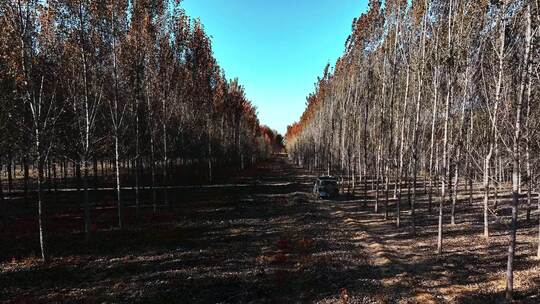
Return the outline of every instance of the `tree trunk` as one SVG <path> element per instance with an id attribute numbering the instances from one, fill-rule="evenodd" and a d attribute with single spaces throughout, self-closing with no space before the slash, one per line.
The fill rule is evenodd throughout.
<path id="1" fill-rule="evenodd" d="M 512 213 L 510 230 L 509 237 L 507 268 L 506 296 L 507 300 L 513 300 L 513 279 L 514 261 L 516 240 L 517 220 L 518 213 L 519 191 L 519 176 L 518 172 L 519 164 L 519 160 L 517 157 L 519 147 L 515 138 L 514 141 L 513 169 L 512 178 Z M 519 136 L 519 132 L 516 128 L 516 135 Z M 516 121 L 516 127 L 520 124 Z"/>
<path id="2" fill-rule="evenodd" d="M 527 205 L 526 220 L 529 222 L 531 218 L 532 200 L 532 173 L 530 161 L 530 147 L 529 140 L 527 140 L 526 145 L 526 149 L 525 153 L 526 155 L 525 160 L 526 164 L 527 178 L 526 182 L 527 184 Z"/>
<path id="3" fill-rule="evenodd" d="M 94 154 L 93 159 L 93 176 L 94 190 L 97 190 L 98 188 L 98 163 L 97 158 Z"/>
<path id="4" fill-rule="evenodd" d="M 116 135 L 114 136 L 115 142 L 115 164 L 116 170 L 115 169 L 116 188 L 117 198 L 118 218 L 118 222 L 119 228 L 121 231 L 124 227 L 124 224 L 123 205 L 121 197 L 121 189 L 120 170 L 119 151 L 119 147 L 118 130 L 114 130 Z"/>
<path id="5" fill-rule="evenodd" d="M 0 203 L 1 205 L 4 201 L 4 197 L 3 182 L 3 165 L 1 161 L 2 159 L 0 154 Z M 1 216 L 0 219 L 1 221 Z"/>
<path id="6" fill-rule="evenodd" d="M 499 165 L 502 161 L 499 155 L 498 140 L 494 134 L 495 147 L 494 150 L 494 155 L 495 163 L 493 175 L 494 179 L 493 187 L 494 193 L 494 209 L 497 210 L 499 201 L 498 194 L 499 196 L 499 186 L 501 182 L 500 178 L 499 177 Z"/>
<path id="7" fill-rule="evenodd" d="M 532 205 L 532 198 L 533 176 L 533 171 L 531 165 L 531 157 L 530 153 L 531 147 L 531 129 L 530 125 L 531 121 L 531 106 L 532 84 L 532 64 L 529 63 L 527 75 L 529 75 L 527 86 L 527 114 L 525 126 L 526 133 L 525 136 L 526 143 L 525 144 L 526 152 L 526 157 L 527 183 L 527 221 L 530 221 Z M 537 4 L 538 7 L 538 1 Z M 532 37 L 529 38 L 532 39 Z"/>
<path id="8" fill-rule="evenodd" d="M 212 184 L 213 178 L 212 158 L 212 150 L 211 133 L 210 122 L 208 119 L 207 128 L 208 132 L 207 141 L 207 147 L 208 155 L 207 159 L 208 171 L 208 182 Z"/>
<path id="9" fill-rule="evenodd" d="M 68 168 L 68 161 L 64 159 L 63 162 L 62 171 L 63 187 L 66 188 L 67 188 L 67 184 Z"/>
<path id="10" fill-rule="evenodd" d="M 416 98 L 415 117 L 413 131 L 413 138 L 412 142 L 413 146 L 412 156 L 413 160 L 413 181 L 412 198 L 410 202 L 411 210 L 411 228 L 413 236 L 416 232 L 415 221 L 415 206 L 417 198 L 417 191 L 418 165 L 418 161 L 419 157 L 418 152 L 418 145 L 420 113 L 420 104 L 422 99 L 423 79 L 425 64 L 426 31 L 429 7 L 428 0 L 425 0 L 424 3 L 426 10 L 423 17 L 422 30 L 421 60 L 420 69 L 418 77 L 419 79 L 417 100 Z M 430 200 L 429 210 L 431 214 L 431 202 Z M 424 178 L 424 189 L 426 187 Z M 430 195 L 431 197 L 431 190 Z"/>
<path id="11" fill-rule="evenodd" d="M 53 183 L 54 195 L 55 203 L 59 202 L 58 201 L 58 192 L 57 175 L 57 162 L 55 161 L 52 162 L 53 178 Z"/>
<path id="12" fill-rule="evenodd" d="M 489 165 L 492 152 L 491 150 L 486 157 L 484 161 L 484 178 L 483 180 L 484 186 L 483 213 L 484 228 L 484 232 L 483 232 L 485 239 L 489 238 L 489 212 L 488 214 L 489 208 L 490 183 L 489 174 Z"/>
<path id="13" fill-rule="evenodd" d="M 365 101 L 364 116 L 364 134 L 363 138 L 364 146 L 364 155 L 363 159 L 364 163 L 363 170 L 364 168 L 364 205 L 367 206 L 368 198 L 367 191 L 368 167 L 367 169 L 368 163 L 368 148 L 367 144 L 368 132 L 367 127 L 368 129 L 369 109 L 369 103 Z M 361 174 L 360 170 L 358 174 Z"/>
<path id="14" fill-rule="evenodd" d="M 376 190 L 375 199 L 374 212 L 377 213 L 379 212 L 378 208 L 379 202 L 379 192 L 380 170 L 381 172 L 380 167 L 379 160 L 377 160 L 376 178 L 375 185 L 375 192 Z"/>
<path id="15" fill-rule="evenodd" d="M 524 66 L 521 77 L 520 89 L 517 103 L 515 107 L 516 115 L 512 154 L 513 167 L 512 172 L 512 215 L 508 251 L 507 274 L 506 299 L 510 301 L 513 300 L 513 279 L 514 261 L 516 242 L 518 211 L 520 180 L 520 153 L 522 104 L 524 99 L 528 67 L 530 63 L 529 59 L 531 40 L 531 6 L 530 3 L 527 7 L 526 18 L 525 49 L 523 59 Z M 503 4 L 503 8 L 505 8 L 506 1 Z"/>
<path id="16" fill-rule="evenodd" d="M 443 161 L 441 191 L 439 210 L 438 228 L 437 247 L 437 253 L 442 254 L 443 232 L 443 209 L 446 196 L 447 179 L 450 174 L 448 151 L 448 140 L 450 107 L 453 91 L 453 85 L 452 66 L 449 64 L 447 74 L 447 92 L 445 110 L 444 127 L 443 150 Z M 453 18 L 454 0 L 449 0 L 448 31 L 448 56 L 450 59 L 453 55 L 452 50 L 453 39 L 452 34 L 452 22 Z"/>
<path id="17" fill-rule="evenodd" d="M 405 93 L 403 107 L 402 112 L 401 133 L 399 155 L 399 167 L 398 172 L 396 178 L 396 195 L 395 195 L 397 199 L 396 204 L 396 225 L 399 229 L 401 219 L 400 215 L 400 211 L 402 195 L 402 182 L 404 155 L 405 133 L 405 121 L 407 116 L 408 94 L 409 90 L 410 72 L 410 64 L 407 64 L 406 81 Z"/>
<path id="18" fill-rule="evenodd" d="M 383 179 L 385 183 L 384 186 L 385 197 L 384 206 L 385 209 L 384 214 L 384 219 L 388 221 L 389 209 L 389 175 L 390 171 L 389 167 L 390 167 L 389 161 L 387 158 L 385 161 L 384 172 L 385 170 L 384 174 Z"/>
<path id="19" fill-rule="evenodd" d="M 44 173 L 43 162 L 40 143 L 39 134 L 37 134 L 36 139 L 37 160 L 38 166 L 38 180 L 37 184 L 38 206 L 38 213 L 39 231 L 40 239 L 41 255 L 43 262 L 47 263 L 49 259 L 48 252 L 47 230 L 46 219 L 46 207 L 45 203 L 43 199 L 43 177 Z"/>
<path id="20" fill-rule="evenodd" d="M 452 196 L 451 217 L 451 225 L 455 225 L 455 211 L 457 200 L 458 189 L 459 175 L 459 159 L 455 165 L 453 179 L 454 177 L 453 186 Z"/>
<path id="21" fill-rule="evenodd" d="M 89 197 L 88 180 L 89 176 L 88 163 L 86 156 L 82 156 L 82 162 L 84 174 L 83 181 L 84 201 L 84 229 L 86 236 L 87 239 L 89 239 L 91 232 L 91 219 L 90 204 Z"/>
<path id="22" fill-rule="evenodd" d="M 141 169 L 140 146 L 140 128 L 139 123 L 140 125 L 139 118 L 139 104 L 137 99 L 135 100 L 136 106 L 136 133 L 135 138 L 136 136 L 135 160 L 136 164 L 135 173 L 135 196 L 136 214 L 136 218 L 138 222 L 141 216 L 140 211 L 140 183 Z"/>
<path id="23" fill-rule="evenodd" d="M 431 136 L 430 153 L 429 176 L 429 183 L 428 206 L 428 214 L 432 214 L 433 196 L 434 172 L 434 158 L 438 157 L 438 155 L 433 153 L 436 151 L 435 146 L 435 131 L 437 115 L 438 107 L 438 90 L 439 86 L 438 79 L 438 67 L 436 66 L 434 67 L 433 84 L 434 93 L 433 104 L 432 116 L 431 127 Z M 438 40 L 436 46 L 436 54 L 438 49 Z"/>
<path id="24" fill-rule="evenodd" d="M 443 211 L 444 203 L 446 199 L 446 195 L 447 181 L 449 177 L 449 173 L 450 171 L 448 161 L 448 141 L 449 119 L 450 104 L 451 94 L 451 88 L 447 92 L 444 124 L 443 151 L 443 165 L 442 172 L 441 191 L 441 195 L 439 205 L 438 231 L 437 244 L 437 253 L 440 254 L 442 253 L 443 233 Z"/>
<path id="25" fill-rule="evenodd" d="M 162 168 L 163 180 L 164 190 L 163 188 L 164 202 L 165 206 L 169 207 L 168 192 L 168 165 L 169 159 L 168 161 L 167 130 L 166 121 L 165 118 L 162 124 L 163 140 L 163 164 Z M 163 112 L 165 116 L 167 115 L 166 111 L 166 107 L 165 100 L 163 102 Z"/>
<path id="26" fill-rule="evenodd" d="M 77 180 L 76 184 L 77 190 L 79 193 L 82 200 L 82 195 L 81 191 L 82 187 L 82 181 L 81 166 L 80 162 L 78 162 L 75 164 L 75 168 L 76 180 Z"/>
<path id="27" fill-rule="evenodd" d="M 8 176 L 7 174 L 8 180 L 8 194 L 11 195 L 13 188 L 13 177 L 12 173 L 13 169 L 12 168 L 13 160 L 11 152 L 11 150 L 8 154 L 7 170 Z"/>
<path id="28" fill-rule="evenodd" d="M 47 193 L 50 194 L 51 190 L 51 184 L 50 182 L 51 178 L 51 174 L 52 164 L 50 160 L 47 161 L 46 172 L 46 177 L 44 180 L 44 184 L 46 185 L 47 189 Z"/>
<path id="29" fill-rule="evenodd" d="M 22 163 L 24 178 L 24 201 L 27 202 L 28 202 L 29 182 L 29 170 L 28 159 L 25 151 L 25 155 L 23 158 L 23 165 Z"/>
<path id="30" fill-rule="evenodd" d="M 153 132 L 151 129 L 150 134 L 151 132 L 150 139 L 150 157 L 151 165 L 150 163 L 151 177 L 152 198 L 153 212 L 156 213 L 157 211 L 157 195 L 155 185 L 156 187 L 156 182 L 155 161 L 154 141 L 154 137 Z"/>

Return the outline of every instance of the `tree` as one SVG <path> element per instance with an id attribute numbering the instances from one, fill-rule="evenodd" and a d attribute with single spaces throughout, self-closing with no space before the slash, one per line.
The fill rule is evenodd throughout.
<path id="1" fill-rule="evenodd" d="M 515 123 L 512 150 L 512 212 L 510 234 L 508 252 L 507 273 L 506 296 L 507 300 L 513 300 L 513 268 L 516 243 L 516 236 L 518 213 L 520 178 L 520 145 L 522 133 L 522 109 L 523 103 L 526 97 L 526 88 L 530 62 L 531 34 L 531 25 L 532 21 L 531 12 L 531 5 L 527 4 L 525 11 L 525 35 L 523 51 L 523 55 L 519 88 L 517 99 L 514 105 L 515 111 Z M 503 12 L 506 3 L 503 0 Z"/>
<path id="2" fill-rule="evenodd" d="M 124 135 L 125 131 L 127 111 L 128 104 L 121 94 L 121 88 L 119 62 L 118 57 L 122 54 L 121 43 L 121 39 L 125 39 L 127 15 L 127 1 L 112 0 L 108 5 L 110 20 L 110 32 L 107 40 L 110 45 L 110 55 L 112 63 L 112 86 L 108 98 L 109 112 L 112 129 L 112 133 L 114 141 L 115 176 L 118 212 L 118 225 L 121 230 L 124 226 L 124 215 L 121 191 L 120 156 L 121 148 L 120 137 Z"/>
<path id="3" fill-rule="evenodd" d="M 380 10 L 380 1 L 370 1 L 370 11 L 353 21 L 353 31 L 346 41 L 344 54 L 336 61 L 334 69 L 327 67 L 308 100 L 305 111 L 297 122 L 289 126 L 285 139 L 290 159 L 311 169 L 350 176 L 350 165 L 343 164 L 357 162 L 366 188 L 368 175 L 372 178 L 376 213 L 379 209 L 380 194 L 385 197 L 385 219 L 391 206 L 389 198 L 392 186 L 396 199 L 396 222 L 399 228 L 404 219 L 402 186 L 411 193 L 409 218 L 414 231 L 417 202 L 422 199 L 417 192 L 418 177 L 424 175 L 428 214 L 431 214 L 433 200 L 438 198 L 437 253 L 442 253 L 445 216 L 448 201 L 451 224 L 456 224 L 461 203 L 459 197 L 463 181 L 469 198 L 469 208 L 474 203 L 473 190 L 476 184 L 482 184 L 484 235 L 489 236 L 489 220 L 493 213 L 491 205 L 492 198 L 497 208 L 499 190 L 508 176 L 506 165 L 518 160 L 514 167 L 518 198 L 523 181 L 530 190 L 535 170 L 532 160 L 538 155 L 538 147 L 532 147 L 533 138 L 538 138 L 537 123 L 538 107 L 533 103 L 538 75 L 533 77 L 538 49 L 526 31 L 527 9 L 537 13 L 537 3 L 528 1 L 461 1 L 418 0 L 414 1 L 386 1 L 384 11 Z M 527 201 L 532 200 L 532 191 L 527 189 L 528 195 Z M 523 60 L 527 56 L 533 60 L 531 64 Z M 382 178 L 384 188 L 378 187 Z M 525 161 L 520 160 L 525 150 Z"/>

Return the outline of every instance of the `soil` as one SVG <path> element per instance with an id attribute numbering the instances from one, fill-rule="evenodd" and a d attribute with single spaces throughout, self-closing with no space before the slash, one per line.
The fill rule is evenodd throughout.
<path id="1" fill-rule="evenodd" d="M 443 254 L 436 254 L 437 208 L 429 215 L 425 194 L 421 195 L 417 204 L 415 234 L 411 228 L 409 205 L 403 200 L 401 226 L 396 228 L 394 199 L 389 206 L 389 220 L 384 220 L 384 212 L 374 213 L 374 192 L 370 189 L 365 197 L 344 194 L 337 200 L 317 200 L 310 192 L 315 175 L 290 164 L 284 156 L 277 156 L 238 176 L 232 183 L 210 187 L 188 187 L 169 190 L 169 207 L 161 206 L 155 215 L 152 206 L 147 203 L 142 217 L 136 221 L 133 208 L 128 209 L 128 228 L 122 231 L 117 230 L 113 192 L 97 196 L 95 203 L 93 233 L 89 240 L 81 233 L 82 221 L 80 205 L 71 203 L 77 199 L 64 192 L 59 203 L 51 205 L 49 217 L 51 262 L 43 265 L 37 257 L 39 251 L 35 218 L 26 205 L 12 200 L 0 225 L 0 302 L 11 303 L 363 303 L 498 303 L 504 300 L 506 256 L 508 240 L 505 219 L 493 223 L 489 240 L 482 237 L 482 206 L 479 199 L 470 206 L 466 197 L 458 201 L 455 226 L 445 217 Z M 530 223 L 520 219 L 515 270 L 516 303 L 540 303 L 540 262 L 535 258 L 538 222 L 534 215 Z M 508 197 L 502 195 L 499 210 L 504 215 Z"/>

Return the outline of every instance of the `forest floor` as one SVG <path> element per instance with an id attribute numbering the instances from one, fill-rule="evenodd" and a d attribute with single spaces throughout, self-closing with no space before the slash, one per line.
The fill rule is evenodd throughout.
<path id="1" fill-rule="evenodd" d="M 41 303 L 58 302 L 81 303 L 499 303 L 504 297 L 507 239 L 505 223 L 493 224 L 489 241 L 481 237 L 482 229 L 481 204 L 479 200 L 471 206 L 465 200 L 458 203 L 456 225 L 451 225 L 445 218 L 444 251 L 442 255 L 436 255 L 437 207 L 429 216 L 424 196 L 418 205 L 416 235 L 411 234 L 408 205 L 403 203 L 401 228 L 395 228 L 395 200 L 391 200 L 389 220 L 384 220 L 384 205 L 378 215 L 373 212 L 374 191 L 368 191 L 369 201 L 366 207 L 361 197 L 332 200 L 315 200 L 310 193 L 314 176 L 302 169 L 292 166 L 284 157 L 275 157 L 235 180 L 240 186 L 235 185 L 169 193 L 170 207 L 161 207 L 155 216 L 149 207 L 140 223 L 135 226 L 131 210 L 128 230 L 120 231 L 114 228 L 115 206 L 95 208 L 95 231 L 89 241 L 80 233 L 81 221 L 80 212 L 50 214 L 52 261 L 44 266 L 35 256 L 38 251 L 34 221 L 23 216 L 11 217 L 0 222 L 0 303 Z M 522 221 L 518 235 L 515 281 L 517 303 L 540 303 L 540 264 L 535 255 L 538 220 L 529 223 Z M 501 204 L 502 214 L 506 205 Z"/>

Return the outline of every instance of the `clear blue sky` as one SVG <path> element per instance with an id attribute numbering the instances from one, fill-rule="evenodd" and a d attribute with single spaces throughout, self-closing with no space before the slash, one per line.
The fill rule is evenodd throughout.
<path id="1" fill-rule="evenodd" d="M 314 84 L 328 62 L 334 66 L 335 61 L 343 52 L 346 39 L 351 31 L 352 20 L 366 10 L 368 0 L 184 0 L 182 6 L 192 18 L 200 17 L 207 33 L 212 37 L 214 55 L 225 71 L 228 78 L 238 77 L 245 88 L 247 97 L 257 106 L 260 122 L 284 134 L 287 126 L 299 118 L 305 107 L 306 96 L 314 90 Z"/>

